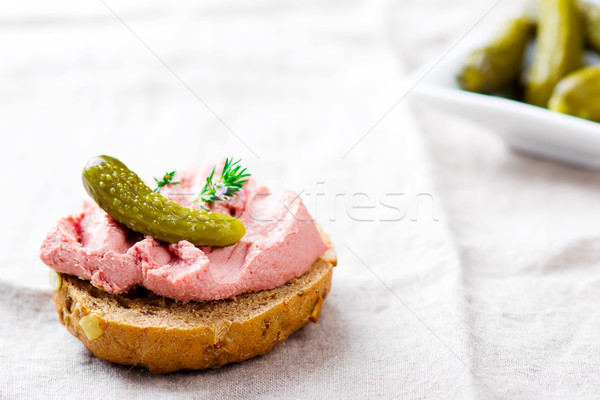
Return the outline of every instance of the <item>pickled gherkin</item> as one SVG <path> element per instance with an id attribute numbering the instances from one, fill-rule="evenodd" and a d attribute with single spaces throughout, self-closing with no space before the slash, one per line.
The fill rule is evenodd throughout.
<path id="1" fill-rule="evenodd" d="M 580 1 L 580 5 L 583 16 L 585 36 L 587 44 L 593 49 L 600 52 L 600 6 L 587 1 Z"/>
<path id="2" fill-rule="evenodd" d="M 536 23 L 532 20 L 524 17 L 507 21 L 491 42 L 486 46 L 472 52 L 468 57 L 458 77 L 459 82 L 462 88 L 470 91 L 488 94 L 494 92 L 502 91 L 515 84 L 521 72 L 523 59 L 527 45 L 535 32 Z"/>
<path id="3" fill-rule="evenodd" d="M 579 117 L 598 122 L 600 122 L 600 66 L 590 66 L 576 71 L 572 73 L 559 82 L 554 91 L 552 96 L 549 101 L 548 105 L 549 109 L 563 113 Z"/>
<path id="4" fill-rule="evenodd" d="M 139 233 L 170 243 L 186 240 L 197 246 L 214 246 L 221 247 L 234 244 L 245 235 L 245 228 L 241 221 L 228 215 L 203 210 L 186 208 L 166 198 L 150 189 L 134 172 L 130 170 L 120 161 L 112 157 L 103 155 L 94 158 L 87 163 L 82 174 L 83 183 L 87 192 L 112 218 Z"/>
<path id="5" fill-rule="evenodd" d="M 542 0 L 538 26 L 538 38 L 533 63 L 528 74 L 525 95 L 525 101 L 536 106 L 546 107 L 553 90 L 558 81 L 571 72 L 581 67 L 583 60 L 583 37 L 582 20 L 577 0 Z"/>

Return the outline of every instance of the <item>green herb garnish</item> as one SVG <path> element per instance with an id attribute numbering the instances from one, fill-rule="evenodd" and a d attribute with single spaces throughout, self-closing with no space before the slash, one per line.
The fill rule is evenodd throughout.
<path id="1" fill-rule="evenodd" d="M 252 174 L 246 173 L 246 169 L 239 165 L 241 159 L 234 162 L 227 157 L 220 178 L 217 182 L 213 182 L 214 173 L 216 167 L 213 167 L 211 174 L 207 177 L 205 186 L 195 201 L 202 201 L 208 203 L 219 200 L 227 200 L 233 197 L 242 187 L 248 180 L 247 178 Z"/>
<path id="2" fill-rule="evenodd" d="M 177 171 L 171 171 L 173 172 L 169 172 L 165 173 L 161 180 L 159 180 L 156 178 L 154 178 L 155 182 L 156 182 L 157 186 L 153 191 L 158 192 L 163 186 L 167 185 L 171 185 L 180 184 L 180 182 L 172 182 L 172 180 L 176 172 Z"/>

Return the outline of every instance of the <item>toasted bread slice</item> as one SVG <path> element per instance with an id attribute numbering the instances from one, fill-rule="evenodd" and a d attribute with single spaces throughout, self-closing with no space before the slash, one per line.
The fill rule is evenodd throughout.
<path id="1" fill-rule="evenodd" d="M 232 362 L 242 361 L 268 352 L 277 344 L 310 321 L 316 322 L 320 314 L 322 305 L 330 290 L 333 266 L 338 262 L 333 246 L 313 264 L 312 268 L 303 275 L 278 288 L 240 295 L 234 299 L 199 302 L 182 303 L 156 295 L 144 289 L 138 289 L 122 295 L 110 294 L 74 276 L 62 274 L 59 288 L 53 292 L 55 305 L 61 321 L 96 357 L 116 363 L 141 366 L 156 374 L 166 373 L 184 369 L 196 369 L 216 368 Z"/>

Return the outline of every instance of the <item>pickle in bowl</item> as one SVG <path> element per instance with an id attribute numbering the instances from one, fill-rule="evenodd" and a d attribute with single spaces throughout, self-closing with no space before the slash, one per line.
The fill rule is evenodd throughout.
<path id="1" fill-rule="evenodd" d="M 527 75 L 525 102 L 545 108 L 556 84 L 565 76 L 583 65 L 583 34 L 581 13 L 576 0 L 542 0 L 537 31 L 537 44 L 532 65 Z"/>
<path id="2" fill-rule="evenodd" d="M 458 82 L 463 89 L 479 93 L 490 94 L 495 92 L 506 91 L 512 86 L 516 86 L 521 73 L 524 54 L 528 43 L 535 33 L 535 21 L 527 17 L 523 17 L 506 21 L 489 44 L 472 52 L 467 58 L 458 76 Z"/>
<path id="3" fill-rule="evenodd" d="M 600 65 L 586 67 L 578 70 L 572 73 L 560 81 L 554 90 L 548 104 L 548 108 L 555 111 L 575 116 L 597 122 L 600 122 Z"/>
<path id="4" fill-rule="evenodd" d="M 582 14 L 585 37 L 587 46 L 593 50 L 600 52 L 600 4 L 594 4 L 588 1 L 580 1 L 579 4 Z"/>

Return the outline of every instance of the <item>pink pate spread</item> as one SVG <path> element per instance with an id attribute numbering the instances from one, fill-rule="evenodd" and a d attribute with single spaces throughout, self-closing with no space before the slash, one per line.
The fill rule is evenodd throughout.
<path id="1" fill-rule="evenodd" d="M 251 178 L 239 194 L 229 201 L 212 203 L 212 211 L 233 215 L 242 221 L 246 229 L 246 235 L 236 244 L 223 248 L 197 247 L 184 240 L 174 244 L 167 244 L 139 234 L 116 222 L 92 201 L 85 201 L 81 213 L 61 219 L 43 242 L 40 257 L 45 264 L 59 272 L 75 275 L 110 293 L 120 294 L 140 285 L 157 294 L 185 302 L 195 300 L 213 300 L 231 298 L 243 293 L 275 288 L 305 273 L 328 248 L 301 199 L 294 192 L 286 191 L 281 195 L 272 195 L 267 187 L 257 185 Z M 182 184 L 163 187 L 160 193 L 186 207 L 197 208 L 200 204 L 191 202 L 205 182 L 206 175 L 192 170 L 176 174 L 175 180 Z"/>

